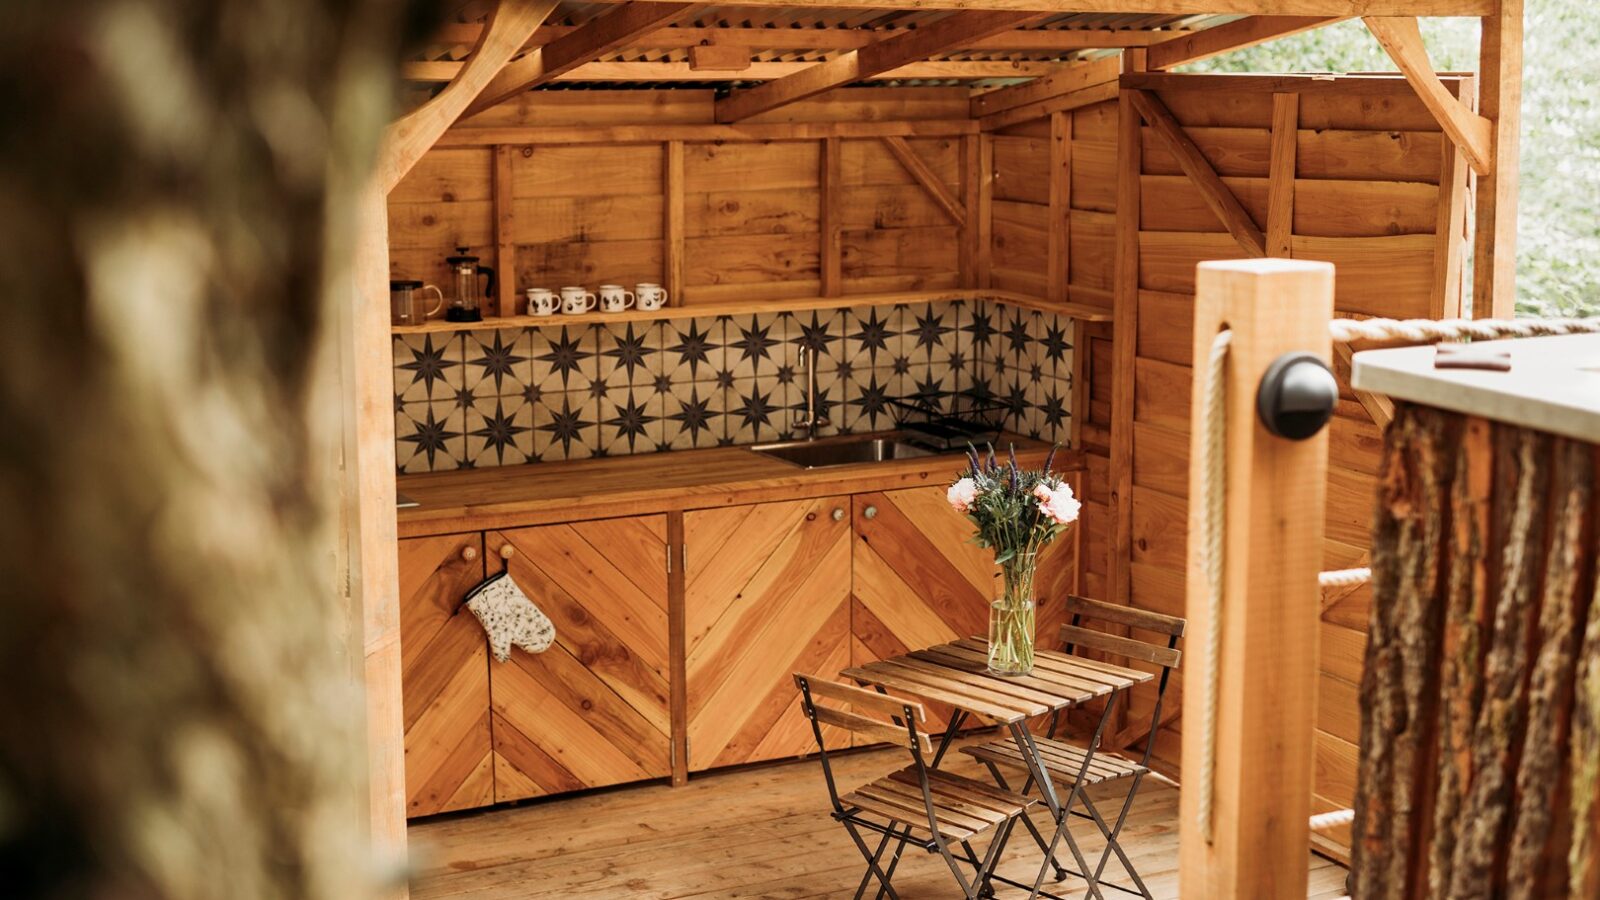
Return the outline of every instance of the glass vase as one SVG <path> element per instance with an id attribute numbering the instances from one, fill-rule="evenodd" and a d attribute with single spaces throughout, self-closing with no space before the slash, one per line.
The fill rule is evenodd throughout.
<path id="1" fill-rule="evenodd" d="M 1020 554 L 1002 565 L 1002 592 L 991 604 L 989 623 L 987 666 L 992 675 L 1019 676 L 1030 674 L 1034 664 L 1035 622 L 1035 602 L 1033 592 L 1035 556 L 1031 554 Z"/>

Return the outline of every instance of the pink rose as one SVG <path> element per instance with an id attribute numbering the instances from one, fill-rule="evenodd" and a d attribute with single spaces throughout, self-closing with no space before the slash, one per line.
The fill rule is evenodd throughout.
<path id="1" fill-rule="evenodd" d="M 1043 503 L 1049 501 L 1052 495 L 1051 490 L 1046 484 L 1041 482 L 1035 486 L 1032 492 L 1032 496 Z"/>
<path id="2" fill-rule="evenodd" d="M 947 491 L 947 500 L 958 513 L 966 513 L 975 501 L 978 493 L 976 485 L 972 478 L 964 477 L 955 482 Z"/>
<path id="3" fill-rule="evenodd" d="M 1040 501 L 1039 510 L 1058 524 L 1063 525 L 1069 524 L 1078 518 L 1081 506 L 1080 502 L 1076 500 L 1069 485 L 1063 484 L 1052 491 L 1047 491 L 1049 497 Z"/>

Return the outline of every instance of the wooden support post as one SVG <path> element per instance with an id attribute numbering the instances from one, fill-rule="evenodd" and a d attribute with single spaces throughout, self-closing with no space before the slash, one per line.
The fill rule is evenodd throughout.
<path id="1" fill-rule="evenodd" d="M 991 287 L 993 248 L 993 191 L 995 170 L 993 136 L 984 134 L 978 137 L 978 208 L 976 218 L 978 223 L 977 234 L 977 269 L 976 288 L 987 289 Z"/>
<path id="2" fill-rule="evenodd" d="M 1141 217 L 1142 120 L 1135 103 L 1135 90 L 1121 90 L 1119 95 L 1117 193 L 1114 259 L 1114 319 L 1110 440 L 1110 508 L 1111 524 L 1108 591 L 1111 602 L 1130 603 L 1132 524 L 1133 413 L 1139 306 L 1139 245 Z M 1124 51 L 1124 71 L 1142 71 L 1144 59 L 1133 51 Z"/>
<path id="3" fill-rule="evenodd" d="M 518 281 L 516 277 L 516 256 L 514 203 L 512 195 L 512 154 L 518 150 L 508 144 L 494 146 L 493 187 L 495 222 L 497 316 L 505 317 L 517 315 Z"/>
<path id="4" fill-rule="evenodd" d="M 841 140 L 831 137 L 823 140 L 819 178 L 819 215 L 821 247 L 820 268 L 822 296 L 838 296 L 842 289 L 842 231 L 839 219 L 841 200 L 842 158 Z"/>
<path id="5" fill-rule="evenodd" d="M 1054 303 L 1064 303 L 1068 299 L 1071 211 L 1072 113 L 1056 112 L 1050 116 L 1049 201 L 1047 275 L 1047 298 Z"/>
<path id="6" fill-rule="evenodd" d="M 1183 703 L 1180 894 L 1186 900 L 1299 897 L 1307 894 L 1310 809 L 1319 660 L 1319 573 L 1322 561 L 1328 430 L 1300 443 L 1274 437 L 1261 425 L 1255 411 L 1257 391 L 1266 368 L 1284 352 L 1308 351 L 1327 361 L 1330 353 L 1329 321 L 1333 312 L 1333 265 L 1320 262 L 1266 259 L 1200 263 L 1198 270 L 1194 331 L 1187 614 L 1190 624 Z M 1225 369 L 1225 511 L 1221 525 L 1223 556 L 1219 649 L 1215 660 L 1209 657 L 1207 635 L 1212 625 L 1204 566 L 1207 476 L 1203 461 L 1205 366 L 1216 334 L 1226 328 L 1233 332 Z M 1201 828 L 1202 793 L 1211 782 L 1213 838 L 1208 845 Z M 1213 727 L 1207 730 L 1205 677 L 1214 670 L 1218 684 Z M 1207 732 L 1214 734 L 1213 770 L 1205 774 Z"/>
<path id="7" fill-rule="evenodd" d="M 1436 244 L 1431 318 L 1457 318 L 1463 313 L 1463 259 L 1466 247 L 1468 190 L 1468 168 L 1463 151 L 1452 144 L 1442 155 L 1439 185 L 1440 195 L 1435 231 Z M 1459 86 L 1460 95 L 1470 108 L 1476 110 L 1476 79 L 1463 78 Z"/>
<path id="8" fill-rule="evenodd" d="M 979 141 L 978 135 L 965 135 L 960 140 L 960 195 L 968 214 L 960 232 L 958 268 L 961 286 L 969 289 L 977 287 L 980 225 L 979 220 L 982 215 L 980 194 L 981 168 Z"/>
<path id="9" fill-rule="evenodd" d="M 1492 172 L 1478 180 L 1474 266 L 1473 317 L 1511 318 L 1515 313 L 1516 252 L 1523 25 L 1523 0 L 1501 0 L 1498 13 L 1483 17 L 1479 69 L 1481 83 L 1479 112 L 1492 123 Z"/>
<path id="10" fill-rule="evenodd" d="M 1266 254 L 1272 257 L 1289 258 L 1293 256 L 1292 243 L 1294 212 L 1299 110 L 1299 95 L 1294 93 L 1277 93 L 1273 98 L 1268 214 L 1266 240 Z"/>
<path id="11" fill-rule="evenodd" d="M 681 510 L 667 513 L 668 620 L 670 665 L 671 669 L 670 696 L 672 783 L 676 787 L 686 784 L 688 775 L 687 724 L 686 621 L 685 599 L 686 575 L 682 549 L 685 545 L 684 514 Z"/>
<path id="12" fill-rule="evenodd" d="M 684 182 L 684 147 L 682 141 L 669 141 L 665 144 L 663 190 L 664 225 L 663 232 L 663 260 L 664 264 L 663 287 L 668 291 L 668 305 L 683 305 L 685 217 Z"/>
<path id="13" fill-rule="evenodd" d="M 356 242 L 350 269 L 353 284 L 351 302 L 341 306 L 341 382 L 348 392 L 344 405 L 343 525 L 346 547 L 341 555 L 348 567 L 344 581 L 362 615 L 371 853 L 376 864 L 397 872 L 405 869 L 407 856 L 405 765 L 397 537 L 393 397 L 393 354 L 387 301 L 389 268 L 387 190 L 379 172 L 359 199 Z M 384 900 L 402 900 L 408 893 L 402 884 Z"/>

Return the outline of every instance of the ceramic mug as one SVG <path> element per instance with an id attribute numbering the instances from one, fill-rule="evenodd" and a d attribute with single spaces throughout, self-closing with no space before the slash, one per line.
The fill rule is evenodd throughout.
<path id="1" fill-rule="evenodd" d="M 597 303 L 596 295 L 586 291 L 581 286 L 563 286 L 560 291 L 562 307 L 562 311 L 567 314 L 581 314 L 594 310 Z"/>
<path id="2" fill-rule="evenodd" d="M 665 304 L 669 294 L 661 285 L 652 283 L 641 283 L 636 286 L 635 293 L 637 300 L 637 309 L 645 311 L 652 311 L 661 309 Z"/>
<path id="3" fill-rule="evenodd" d="M 531 316 L 551 316 L 557 311 L 557 302 L 553 291 L 545 288 L 531 288 L 526 290 L 527 302 L 527 314 Z"/>
<path id="4" fill-rule="evenodd" d="M 633 306 L 635 299 L 635 292 L 627 291 L 622 285 L 609 284 L 599 286 L 599 303 L 601 311 L 613 313 L 621 312 Z"/>

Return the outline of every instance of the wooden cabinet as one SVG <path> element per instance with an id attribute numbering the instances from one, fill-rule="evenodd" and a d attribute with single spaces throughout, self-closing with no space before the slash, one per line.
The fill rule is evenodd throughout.
<path id="1" fill-rule="evenodd" d="M 799 706 L 791 672 L 834 674 L 850 661 L 851 497 L 838 496 L 691 511 L 684 514 L 687 729 L 689 769 L 694 770 L 793 756 L 815 751 L 815 740 Z"/>
<path id="2" fill-rule="evenodd" d="M 514 649 L 509 663 L 491 663 L 494 799 L 498 802 L 667 776 L 671 769 L 671 734 L 666 515 L 650 515 L 490 532 L 486 539 L 490 564 L 505 564 L 517 584 L 554 622 L 557 641 L 540 655 Z"/>
<path id="3" fill-rule="evenodd" d="M 399 543 L 402 686 L 406 772 L 407 815 L 416 816 L 486 805 L 494 800 L 493 766 L 491 756 L 489 657 L 484 635 L 474 616 L 460 607 L 462 598 L 484 575 L 482 537 L 472 534 L 405 539 Z"/>

